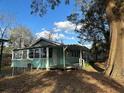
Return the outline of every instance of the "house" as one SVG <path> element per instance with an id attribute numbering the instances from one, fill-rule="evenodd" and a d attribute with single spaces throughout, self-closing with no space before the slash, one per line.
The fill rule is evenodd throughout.
<path id="1" fill-rule="evenodd" d="M 48 70 L 54 68 L 61 68 L 63 69 L 71 67 L 72 68 L 76 66 L 76 64 L 79 65 L 79 61 L 82 61 L 83 55 L 82 56 L 83 51 L 87 49 L 86 47 L 79 45 L 75 44 L 71 45 L 66 45 L 55 42 L 41 37 L 41 38 L 38 39 L 35 43 L 31 44 L 31 46 L 27 48 L 18 49 L 14 49 L 12 53 L 12 62 L 11 67 L 20 67 L 27 68 L 30 64 L 32 68 L 38 68 L 36 69 L 43 68 L 44 68 Z"/>

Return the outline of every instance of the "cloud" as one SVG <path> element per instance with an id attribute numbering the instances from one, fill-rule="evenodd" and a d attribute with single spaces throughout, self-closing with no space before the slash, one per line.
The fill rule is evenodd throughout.
<path id="1" fill-rule="evenodd" d="M 64 34 L 56 33 L 53 32 L 53 33 L 49 31 L 45 30 L 40 32 L 39 32 L 35 34 L 37 38 L 43 37 L 49 39 L 49 35 L 51 35 L 51 38 L 54 40 L 62 39 L 65 38 Z"/>
<path id="2" fill-rule="evenodd" d="M 68 21 L 62 21 L 58 22 L 55 22 L 54 24 L 57 28 L 65 30 L 74 30 L 75 29 L 75 25 L 72 23 Z"/>
<path id="3" fill-rule="evenodd" d="M 69 21 L 61 21 L 59 22 L 55 22 L 54 24 L 57 29 L 61 29 L 62 30 L 66 33 L 69 34 L 74 34 L 74 31 L 76 27 L 76 25 Z M 80 23 L 77 27 L 77 29 L 80 29 L 82 25 Z"/>
<path id="4" fill-rule="evenodd" d="M 66 37 L 63 39 L 71 40 L 75 40 L 75 37 Z"/>
<path id="5" fill-rule="evenodd" d="M 62 29 L 54 28 L 53 27 L 53 32 L 60 32 L 61 30 Z"/>
<path id="6" fill-rule="evenodd" d="M 58 41 L 63 40 L 65 42 L 69 42 L 67 43 L 72 42 L 74 42 L 72 41 L 77 42 L 78 41 L 76 35 L 77 37 L 77 35 L 74 30 L 75 30 L 76 26 L 76 25 L 68 21 L 61 21 L 57 22 L 54 22 L 54 27 L 50 30 L 46 29 L 48 28 L 43 28 L 40 30 L 42 31 L 35 34 L 37 38 L 43 37 L 49 39 L 49 35 L 52 34 L 52 40 L 60 40 Z M 81 27 L 81 25 L 79 25 L 78 24 L 77 29 L 80 29 Z"/>

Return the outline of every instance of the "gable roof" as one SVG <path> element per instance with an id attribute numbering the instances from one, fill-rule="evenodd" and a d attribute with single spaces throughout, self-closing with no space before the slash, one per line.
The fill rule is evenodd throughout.
<path id="1" fill-rule="evenodd" d="M 29 49 L 38 48 L 42 46 L 43 47 L 51 46 L 54 47 L 52 46 L 57 47 L 55 46 L 63 47 L 67 47 L 67 48 L 79 50 L 80 49 L 87 51 L 90 50 L 88 48 L 79 44 L 64 44 L 53 41 L 42 37 L 41 37 L 38 39 L 28 47 L 15 49 L 13 50 L 18 50 Z"/>
<path id="2" fill-rule="evenodd" d="M 35 42 L 30 45 L 30 47 L 34 46 L 40 42 L 43 41 L 48 43 L 54 46 L 58 46 L 62 44 L 57 42 L 41 37 L 40 38 L 35 41 Z"/>

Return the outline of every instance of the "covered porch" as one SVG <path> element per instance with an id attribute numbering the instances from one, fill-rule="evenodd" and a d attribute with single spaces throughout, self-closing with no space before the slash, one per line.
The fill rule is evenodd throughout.
<path id="1" fill-rule="evenodd" d="M 11 67 L 23 67 L 27 68 L 30 64 L 32 67 L 33 68 L 38 68 L 36 69 L 45 68 L 48 70 L 51 68 L 56 67 L 58 67 L 56 66 L 62 63 L 61 51 L 62 51 L 60 47 L 36 47 L 38 48 L 34 47 L 36 48 L 29 48 L 21 49 L 17 49 L 13 50 L 12 55 L 12 62 Z"/>
<path id="2" fill-rule="evenodd" d="M 28 68 L 30 65 L 32 68 L 41 69 L 48 69 L 46 70 L 53 69 L 58 69 L 56 68 L 60 69 L 73 68 L 78 68 L 82 66 L 83 66 L 84 63 L 83 58 L 83 51 L 82 47 L 76 46 L 72 45 L 74 46 L 68 45 L 70 46 L 65 45 L 67 46 L 53 46 L 41 47 L 29 48 L 21 49 L 17 49 L 13 50 L 12 55 L 12 62 L 11 67 L 19 67 Z"/>

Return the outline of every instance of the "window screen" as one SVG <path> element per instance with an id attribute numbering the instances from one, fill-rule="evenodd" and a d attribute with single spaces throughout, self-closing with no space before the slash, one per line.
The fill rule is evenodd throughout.
<path id="1" fill-rule="evenodd" d="M 30 50 L 29 51 L 29 58 L 34 58 L 34 50 L 32 49 Z"/>
<path id="2" fill-rule="evenodd" d="M 21 59 L 22 55 L 22 51 L 14 51 L 14 59 Z"/>

